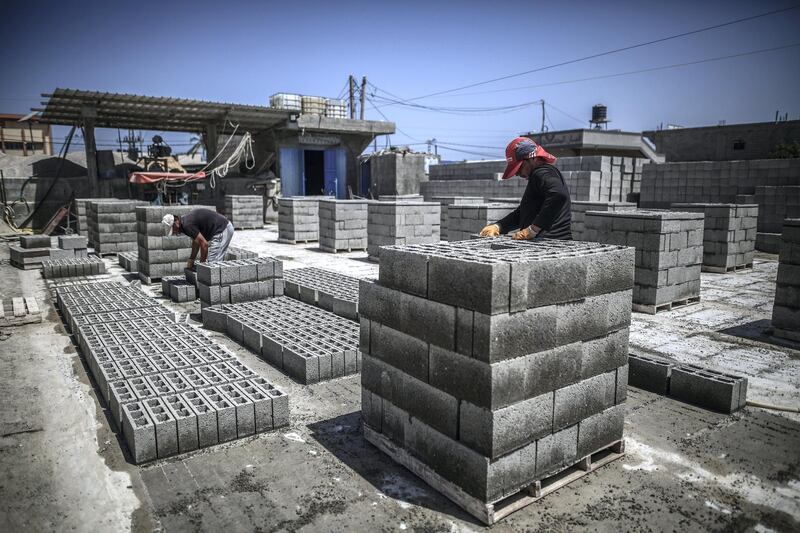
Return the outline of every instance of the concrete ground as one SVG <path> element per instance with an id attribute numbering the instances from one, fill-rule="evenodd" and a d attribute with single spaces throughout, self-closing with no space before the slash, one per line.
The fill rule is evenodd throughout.
<path id="1" fill-rule="evenodd" d="M 357 375 L 309 386 L 300 385 L 219 333 L 210 335 L 234 350 L 246 364 L 290 393 L 291 427 L 138 467 L 133 465 L 83 362 L 51 303 L 39 271 L 21 271 L 9 266 L 7 245 L 0 243 L 0 298 L 35 295 L 46 312 L 42 323 L 0 330 L 0 523 L 5 531 L 75 530 L 80 531 L 220 531 L 472 531 L 484 529 L 476 520 L 364 441 L 360 429 L 360 383 Z M 492 530 L 591 531 L 800 531 L 800 416 L 750 407 L 732 416 L 721 415 L 632 388 L 628 393 L 626 427 L 627 455 L 508 517 Z M 749 376 L 751 400 L 800 406 L 800 351 L 770 343 L 763 331 L 768 326 L 777 264 L 772 256 L 759 259 L 753 271 L 722 275 L 702 274 L 702 303 L 653 316 L 634 313 L 630 349 L 681 361 L 694 362 Z M 361 277 L 377 274 L 377 266 L 358 253 L 332 255 L 316 251 L 313 246 L 278 245 L 275 227 L 264 230 L 236 232 L 233 245 L 284 258 L 286 267 L 319 266 Z M 190 315 L 185 319 L 194 325 L 199 304 L 163 303 Z M 107 259 L 111 277 L 122 278 L 114 259 Z M 157 296 L 161 286 L 146 288 Z"/>

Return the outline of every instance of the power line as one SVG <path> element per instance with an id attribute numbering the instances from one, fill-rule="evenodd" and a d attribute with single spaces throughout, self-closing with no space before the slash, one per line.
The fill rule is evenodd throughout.
<path id="1" fill-rule="evenodd" d="M 791 7 L 774 10 L 714 25 L 680 33 L 661 38 L 581 57 L 532 69 L 466 85 L 404 100 L 408 102 L 445 94 L 521 76 L 563 66 L 639 48 L 672 40 L 752 20 L 800 8 L 800 3 Z"/>
<path id="2" fill-rule="evenodd" d="M 675 68 L 724 60 L 770 52 L 777 51 L 800 46 L 800 43 L 794 43 L 781 46 L 715 57 L 698 60 L 627 71 L 616 73 L 566 80 L 516 87 L 466 93 L 461 93 L 457 95 L 449 95 L 450 97 L 457 96 L 467 96 L 508 92 L 568 84 L 589 81 L 619 77 Z"/>

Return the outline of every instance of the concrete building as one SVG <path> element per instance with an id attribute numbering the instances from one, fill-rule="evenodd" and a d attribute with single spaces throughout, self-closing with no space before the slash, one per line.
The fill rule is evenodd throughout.
<path id="1" fill-rule="evenodd" d="M 647 158 L 654 162 L 664 162 L 663 156 L 659 154 L 649 140 L 640 133 L 617 130 L 593 129 L 577 129 L 539 133 L 530 133 L 523 135 L 532 139 L 546 148 L 548 152 L 558 157 L 603 155 L 601 156 L 617 156 L 639 158 Z"/>
<path id="2" fill-rule="evenodd" d="M 42 124 L 37 117 L 26 116 L 17 114 L 0 114 L 0 152 L 9 155 L 27 156 L 39 154 L 52 155 L 53 151 L 51 126 L 47 124 Z"/>
<path id="3" fill-rule="evenodd" d="M 684 161 L 718 161 L 764 159 L 774 158 L 779 144 L 789 145 L 800 142 L 800 120 L 742 124 L 646 131 L 642 133 L 654 143 L 658 152 L 664 154 L 667 162 Z"/>

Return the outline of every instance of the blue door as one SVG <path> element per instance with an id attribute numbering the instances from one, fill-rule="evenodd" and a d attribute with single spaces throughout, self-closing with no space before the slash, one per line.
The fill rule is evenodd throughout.
<path id="1" fill-rule="evenodd" d="M 332 149 L 324 150 L 324 189 L 325 195 L 333 196 L 337 196 L 337 151 Z"/>
<path id="2" fill-rule="evenodd" d="M 348 198 L 347 181 L 347 156 L 344 148 L 339 148 L 335 150 L 336 156 L 337 187 L 337 198 L 344 199 Z"/>
<path id="3" fill-rule="evenodd" d="M 285 197 L 294 196 L 301 196 L 304 194 L 302 150 L 297 148 L 280 148 L 280 167 L 281 189 L 281 196 Z"/>

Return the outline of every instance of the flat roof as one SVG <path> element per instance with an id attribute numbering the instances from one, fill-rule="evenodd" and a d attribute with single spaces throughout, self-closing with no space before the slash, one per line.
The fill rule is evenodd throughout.
<path id="1" fill-rule="evenodd" d="M 243 131 L 258 131 L 278 126 L 283 129 L 331 132 L 369 136 L 395 133 L 395 124 L 390 122 L 334 118 L 263 106 L 215 102 L 187 99 L 77 90 L 57 88 L 53 93 L 42 94 L 44 108 L 32 108 L 33 112 L 42 112 L 38 120 L 43 123 L 61 125 L 72 125 L 84 122 L 84 112 L 94 117 L 94 127 L 140 129 L 144 130 L 198 132 L 204 131 L 209 124 L 215 124 L 220 132 L 229 121 L 240 126 Z M 296 115 L 296 120 L 290 120 L 292 115 Z"/>

